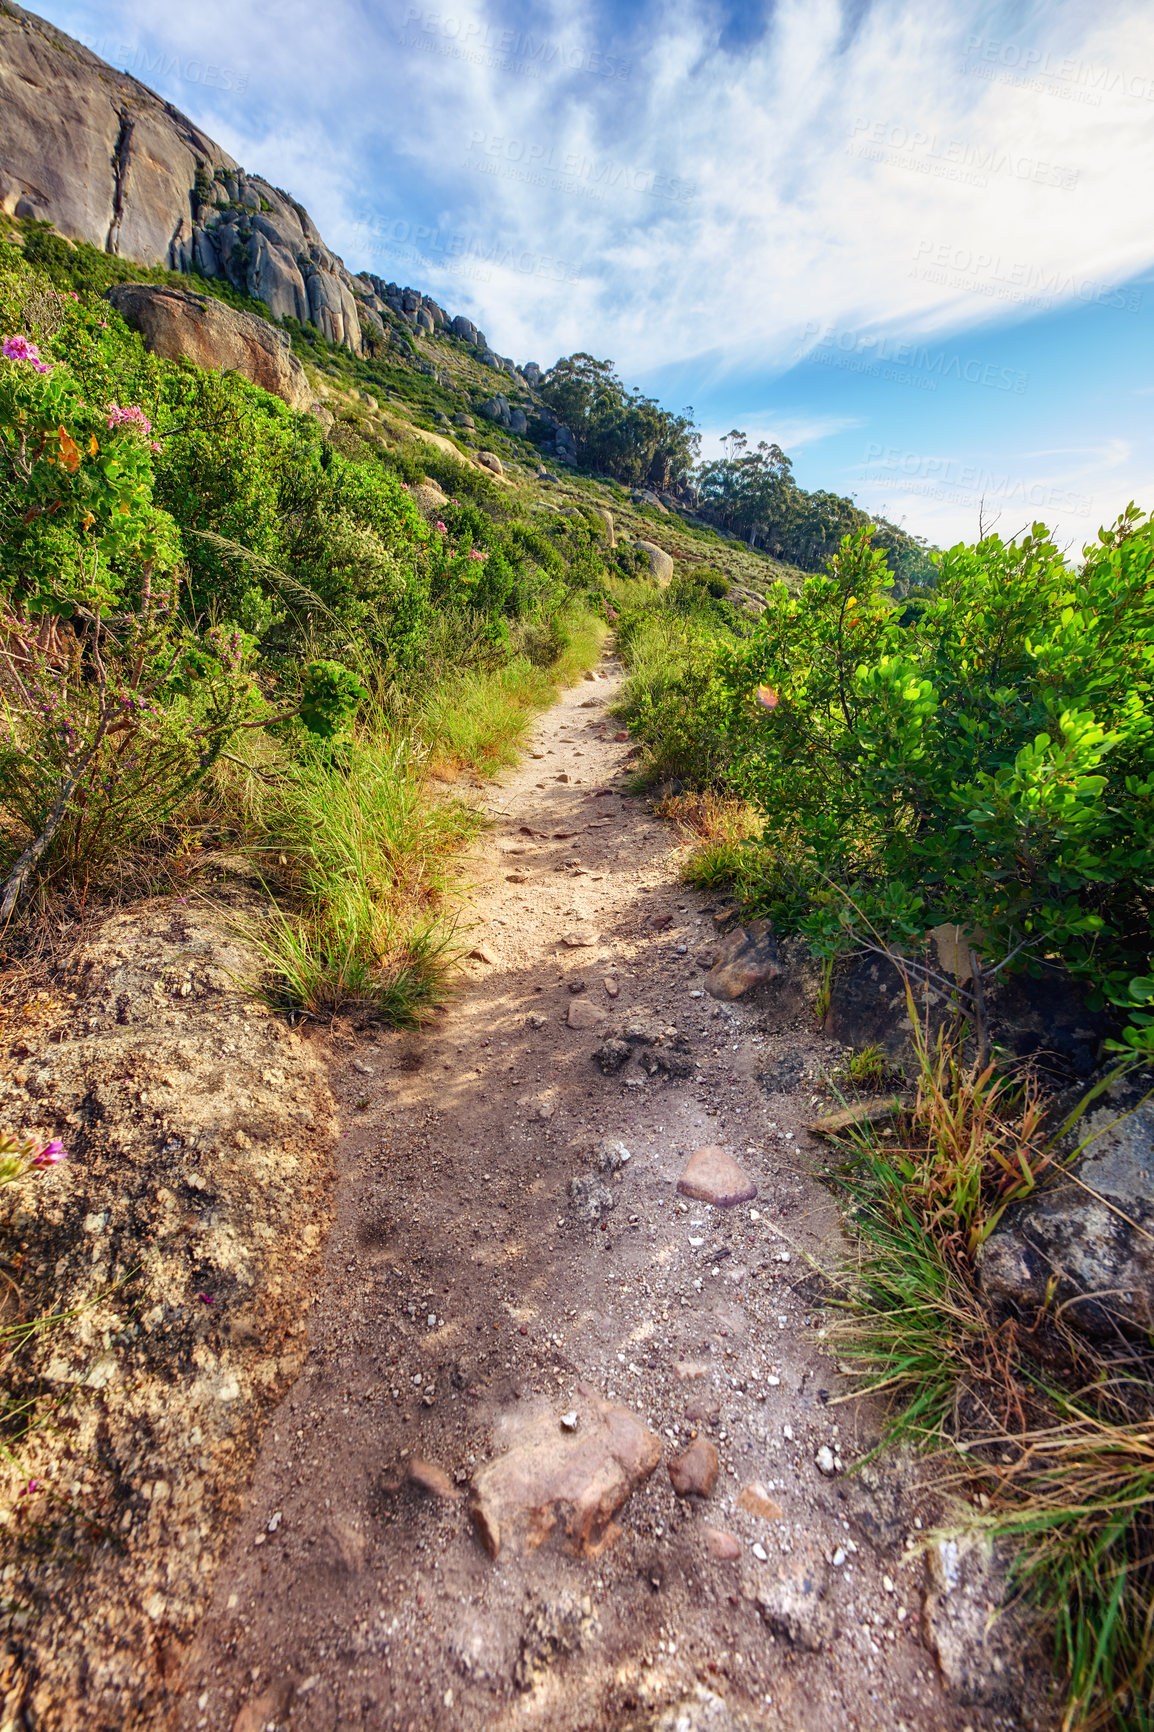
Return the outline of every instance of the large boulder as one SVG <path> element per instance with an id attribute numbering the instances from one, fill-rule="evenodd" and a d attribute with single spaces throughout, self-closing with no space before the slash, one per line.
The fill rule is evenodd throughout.
<path id="1" fill-rule="evenodd" d="M 296 410 L 308 409 L 313 397 L 301 363 L 292 355 L 288 334 L 256 316 L 230 307 L 212 297 L 167 287 L 132 283 L 115 285 L 106 292 L 109 301 L 131 326 L 140 331 L 149 350 L 167 359 L 189 359 L 201 367 L 232 370 L 279 397 Z"/>
<path id="2" fill-rule="evenodd" d="M 237 170 L 232 158 L 183 115 L 129 75 L 115 71 L 92 52 L 45 21 L 12 3 L 0 7 L 0 207 L 7 213 L 50 221 L 63 236 L 153 266 L 187 269 L 192 247 L 192 194 L 200 161 L 208 172 Z"/>
<path id="3" fill-rule="evenodd" d="M 1154 1079 L 1146 1076 L 1136 1083 L 1117 1081 L 1077 1124 L 1072 1136 L 1083 1150 L 1042 1194 L 1010 1209 L 982 1249 L 979 1280 L 989 1296 L 1032 1311 L 1049 1302 L 1062 1306 L 1064 1319 L 1089 1335 L 1110 1339 L 1122 1332 L 1146 1337 L 1154 1327 L 1154 1101 L 1144 1098 Z"/>
<path id="4" fill-rule="evenodd" d="M 140 264 L 219 278 L 266 305 L 274 316 L 315 322 L 327 337 L 359 353 L 362 336 L 352 291 L 358 286 L 335 254 L 328 250 L 304 207 L 260 177 L 247 175 L 224 150 L 183 114 L 128 74 L 116 72 L 85 47 L 19 6 L 6 4 L 0 8 L 0 210 L 50 222 L 61 235 Z"/>
<path id="5" fill-rule="evenodd" d="M 649 540 L 634 540 L 633 545 L 645 554 L 649 563 L 650 573 L 660 587 L 666 587 L 672 579 L 674 572 L 674 562 L 672 557 L 664 550 Z"/>

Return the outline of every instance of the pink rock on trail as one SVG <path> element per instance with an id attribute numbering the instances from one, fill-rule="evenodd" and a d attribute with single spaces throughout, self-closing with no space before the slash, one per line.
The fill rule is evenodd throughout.
<path id="1" fill-rule="evenodd" d="M 634 1490 L 651 1475 L 661 1456 L 661 1440 L 627 1409 L 605 1402 L 589 1385 L 579 1384 L 576 1430 L 565 1430 L 550 1412 L 524 1426 L 506 1453 L 480 1468 L 474 1477 L 468 1513 L 487 1551 L 495 1559 L 504 1545 L 521 1552 L 532 1552 L 560 1528 L 570 1549 L 579 1556 L 596 1557 L 621 1533 L 613 1518 Z"/>
<path id="2" fill-rule="evenodd" d="M 697 1150 L 690 1159 L 677 1185 L 678 1193 L 725 1209 L 757 1198 L 757 1188 L 740 1166 L 720 1147 L 708 1146 Z"/>
<path id="3" fill-rule="evenodd" d="M 715 1486 L 719 1470 L 718 1450 L 708 1440 L 698 1437 L 683 1454 L 669 1461 L 669 1474 L 674 1491 L 678 1497 L 699 1496 L 708 1497 Z"/>

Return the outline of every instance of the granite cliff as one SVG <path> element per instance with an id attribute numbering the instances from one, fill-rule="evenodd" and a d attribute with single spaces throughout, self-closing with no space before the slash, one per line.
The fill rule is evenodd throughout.
<path id="1" fill-rule="evenodd" d="M 387 338 L 382 313 L 389 309 L 417 331 L 431 332 L 447 327 L 487 351 L 485 336 L 465 318 L 453 319 L 429 297 L 367 274 L 354 277 L 322 238 L 306 209 L 287 193 L 244 169 L 190 119 L 128 73 L 117 72 L 79 42 L 17 5 L 0 0 L 0 209 L 11 216 L 46 221 L 68 240 L 81 240 L 136 263 L 223 280 L 266 306 L 272 316 L 314 325 L 326 339 L 356 352 Z"/>

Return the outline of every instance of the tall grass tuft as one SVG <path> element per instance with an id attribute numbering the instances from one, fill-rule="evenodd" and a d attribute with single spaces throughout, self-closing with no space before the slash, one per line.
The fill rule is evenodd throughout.
<path id="1" fill-rule="evenodd" d="M 394 1026 L 418 1023 L 449 987 L 454 922 L 452 856 L 476 831 L 481 820 L 460 802 L 432 798 L 412 744 L 379 726 L 362 729 L 355 740 L 332 751 L 304 747 L 263 794 L 262 824 L 266 833 L 256 853 L 284 874 L 288 906 L 275 908 L 261 925 L 245 927 L 265 965 L 269 997 L 281 1006 L 315 1014 L 359 1008 Z"/>
<path id="2" fill-rule="evenodd" d="M 1064 1328 L 1057 1309 L 1030 1319 L 996 1314 L 977 1283 L 977 1253 L 1011 1201 L 1029 1194 L 1057 1159 L 1042 1130 L 1042 1110 L 1035 1091 L 964 1059 L 957 1037 L 917 1038 L 917 1094 L 891 1146 L 866 1124 L 849 1132 L 835 1181 L 846 1191 L 861 1244 L 860 1262 L 847 1276 L 846 1316 L 836 1331 L 839 1357 L 856 1371 L 860 1388 L 888 1404 L 888 1433 L 935 1452 L 943 1484 L 963 1482 L 990 1506 L 974 1523 L 1014 1543 L 1014 1582 L 1050 1622 L 1066 1697 L 1064 1732 L 1154 1732 L 1154 1368 L 1140 1347 L 1108 1357 L 1067 1338 L 1061 1362 L 1053 1352 Z M 1055 1361 L 1065 1364 L 1065 1387 L 1056 1382 Z"/>
<path id="3" fill-rule="evenodd" d="M 596 660 L 608 631 L 602 619 L 576 605 L 551 618 L 546 639 L 539 644 L 530 639 L 528 650 L 495 669 L 471 668 L 451 674 L 430 690 L 416 718 L 416 725 L 428 748 L 432 770 L 449 775 L 466 768 L 489 777 L 515 762 L 535 712 L 553 702 L 559 687 L 568 685 Z"/>

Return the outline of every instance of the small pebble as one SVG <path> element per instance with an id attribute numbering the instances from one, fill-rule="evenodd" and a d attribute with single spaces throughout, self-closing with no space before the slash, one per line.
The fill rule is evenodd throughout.
<path id="1" fill-rule="evenodd" d="M 763 1546 L 758 1542 L 752 1546 L 753 1555 L 761 1562 L 768 1562 L 768 1555 Z"/>

